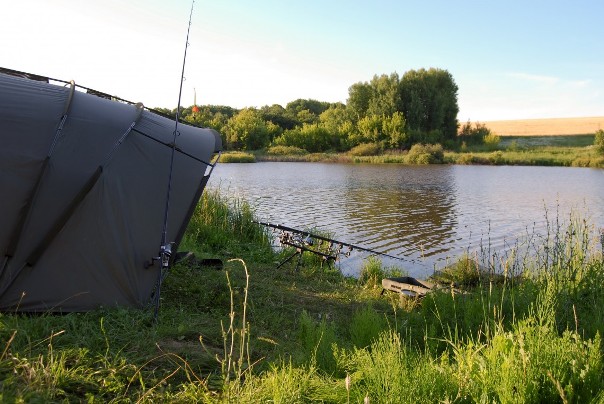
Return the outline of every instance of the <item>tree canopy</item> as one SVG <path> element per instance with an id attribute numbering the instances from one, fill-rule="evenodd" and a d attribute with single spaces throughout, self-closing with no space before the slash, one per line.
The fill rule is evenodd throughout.
<path id="1" fill-rule="evenodd" d="M 375 75 L 370 81 L 354 83 L 350 87 L 346 104 L 324 102 L 312 99 L 297 99 L 290 102 L 284 107 L 278 104 L 239 110 L 226 106 L 200 106 L 193 111 L 192 107 L 181 109 L 181 118 L 199 126 L 213 127 L 222 134 L 226 150 L 258 150 L 274 145 L 292 146 L 304 149 L 310 152 L 337 151 L 346 151 L 361 144 L 374 143 L 381 149 L 409 149 L 414 143 L 433 143 L 450 144 L 457 139 L 458 120 L 457 86 L 451 74 L 446 70 L 431 68 L 427 69 L 409 70 L 400 77 L 398 73 Z"/>

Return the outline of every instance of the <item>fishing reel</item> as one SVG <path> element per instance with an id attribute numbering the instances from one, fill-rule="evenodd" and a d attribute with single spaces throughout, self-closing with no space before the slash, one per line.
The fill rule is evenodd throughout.
<path id="1" fill-rule="evenodd" d="M 154 265 L 156 261 L 160 261 L 162 270 L 169 269 L 170 262 L 172 255 L 172 249 L 176 242 L 171 242 L 161 246 L 160 249 L 159 256 L 151 258 L 151 261 L 146 261 L 144 265 L 145 269 L 146 269 Z"/>

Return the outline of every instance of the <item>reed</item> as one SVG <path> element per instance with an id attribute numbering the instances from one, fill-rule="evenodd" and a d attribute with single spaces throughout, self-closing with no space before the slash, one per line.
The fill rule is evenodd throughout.
<path id="1" fill-rule="evenodd" d="M 252 163 L 256 162 L 255 154 L 237 151 L 232 152 L 226 152 L 221 155 L 220 162 L 223 163 Z"/>

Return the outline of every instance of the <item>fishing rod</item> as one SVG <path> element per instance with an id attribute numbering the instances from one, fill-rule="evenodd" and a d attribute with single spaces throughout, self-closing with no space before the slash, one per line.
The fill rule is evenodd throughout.
<path id="1" fill-rule="evenodd" d="M 176 243 L 167 241 L 169 211 L 174 161 L 176 149 L 176 141 L 178 134 L 178 128 L 180 117 L 181 100 L 182 94 L 187 53 L 189 42 L 190 29 L 192 22 L 192 16 L 195 0 L 192 0 L 186 38 L 182 67 L 178 100 L 175 118 L 175 122 L 172 142 L 169 173 L 167 185 L 167 190 L 163 226 L 160 245 L 159 256 L 152 259 L 152 261 L 160 261 L 160 269 L 155 289 L 155 307 L 154 316 L 156 320 L 159 312 L 161 287 L 164 279 L 170 267 L 170 263 L 172 255 L 172 249 Z"/>
<path id="2" fill-rule="evenodd" d="M 361 251 L 364 251 L 372 254 L 379 255 L 399 260 L 406 261 L 404 258 L 398 257 L 382 252 L 370 249 L 356 245 L 336 240 L 319 235 L 306 231 L 282 225 L 278 224 L 271 224 L 271 223 L 255 221 L 254 223 L 267 227 L 282 231 L 299 234 L 307 238 L 308 241 L 313 241 L 310 239 L 315 239 L 342 246 Z"/>

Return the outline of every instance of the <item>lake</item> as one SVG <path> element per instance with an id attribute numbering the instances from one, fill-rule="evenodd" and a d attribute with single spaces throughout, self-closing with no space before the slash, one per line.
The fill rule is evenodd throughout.
<path id="1" fill-rule="evenodd" d="M 330 233 L 334 239 L 401 257 L 401 261 L 385 258 L 383 264 L 401 266 L 413 276 L 425 277 L 463 253 L 488 248 L 491 252 L 511 249 L 518 238 L 545 233 L 547 220 L 568 220 L 571 211 L 577 212 L 597 229 L 604 228 L 604 169 L 553 167 L 432 165 L 424 166 L 263 162 L 248 164 L 218 164 L 207 187 L 220 189 L 222 193 L 245 200 L 253 206 L 259 220 L 306 230 L 317 229 Z M 358 253 L 340 263 L 341 271 L 348 275 L 357 275 L 366 254 Z"/>

